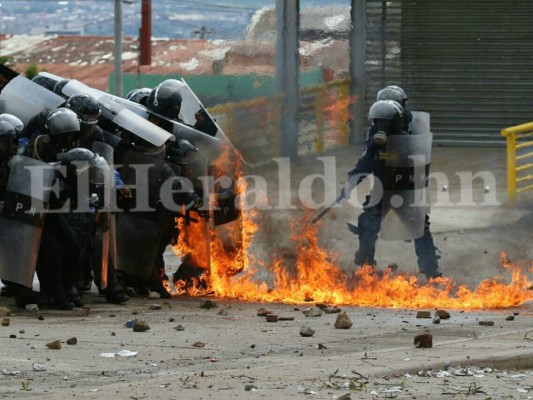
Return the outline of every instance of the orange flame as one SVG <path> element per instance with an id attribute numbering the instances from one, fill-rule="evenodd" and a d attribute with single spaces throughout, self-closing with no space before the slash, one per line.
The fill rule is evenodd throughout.
<path id="1" fill-rule="evenodd" d="M 507 284 L 502 277 L 482 281 L 474 290 L 462 285 L 456 286 L 450 278 L 436 278 L 423 285 L 419 283 L 416 277 L 403 274 L 394 274 L 389 270 L 379 273 L 374 267 L 364 266 L 349 276 L 340 269 L 335 255 L 329 254 L 319 244 L 318 236 L 320 224 L 310 224 L 310 216 L 305 216 L 299 221 L 292 221 L 291 228 L 294 257 L 279 258 L 267 266 L 264 261 L 254 259 L 250 251 L 254 235 L 258 227 L 254 221 L 255 215 L 242 211 L 240 219 L 218 227 L 207 227 L 205 220 L 185 226 L 183 220 L 179 220 L 180 236 L 174 252 L 180 256 L 191 254 L 195 264 L 205 269 L 205 274 L 194 278 L 192 283 L 174 282 L 177 293 L 193 295 L 212 293 L 221 298 L 231 298 L 249 301 L 276 302 L 299 304 L 310 301 L 331 304 L 373 307 L 408 308 L 491 309 L 516 306 L 533 299 L 532 285 L 521 266 L 510 263 L 502 253 L 502 264 L 512 277 Z M 270 274 L 269 283 L 257 280 L 256 273 L 261 270 Z M 243 194 L 247 188 L 239 186 L 238 192 Z M 206 240 L 209 234 L 209 247 Z"/>

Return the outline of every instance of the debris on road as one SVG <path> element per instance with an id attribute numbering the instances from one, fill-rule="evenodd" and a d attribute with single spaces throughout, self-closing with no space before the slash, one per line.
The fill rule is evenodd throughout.
<path id="1" fill-rule="evenodd" d="M 47 347 L 50 349 L 58 350 L 62 348 L 62 346 L 60 340 L 57 340 L 50 342 L 46 344 L 46 348 Z"/>
<path id="2" fill-rule="evenodd" d="M 336 320 L 334 326 L 337 329 L 348 329 L 352 327 L 353 323 L 346 313 L 345 310 L 338 315 Z"/>
<path id="3" fill-rule="evenodd" d="M 431 348 L 433 344 L 432 338 L 433 339 L 431 333 L 427 330 L 421 333 L 416 335 L 414 339 L 414 343 L 415 347 L 420 348 Z"/>
<path id="4" fill-rule="evenodd" d="M 77 339 L 76 337 L 72 337 L 68 339 L 67 339 L 66 343 L 69 345 L 76 345 L 77 343 Z"/>
<path id="5" fill-rule="evenodd" d="M 445 310 L 440 309 L 436 311 L 435 314 L 437 316 L 442 320 L 447 319 L 449 319 L 451 316 L 449 312 Z"/>
<path id="6" fill-rule="evenodd" d="M 314 335 L 315 331 L 311 328 L 307 326 L 303 326 L 300 330 L 300 335 L 303 337 L 310 337 Z"/>
<path id="7" fill-rule="evenodd" d="M 303 314 L 307 317 L 320 317 L 323 315 L 323 311 L 320 308 L 314 307 L 303 311 Z"/>
<path id="8" fill-rule="evenodd" d="M 141 320 L 135 319 L 133 323 L 133 331 L 136 332 L 144 332 L 149 330 L 150 328 L 150 327 L 145 321 Z"/>
<path id="9" fill-rule="evenodd" d="M 418 311 L 416 315 L 416 318 L 419 319 L 427 319 L 431 318 L 431 312 L 429 311 Z"/>
<path id="10" fill-rule="evenodd" d="M 200 302 L 199 308 L 204 309 L 210 309 L 217 308 L 218 306 L 217 302 L 215 300 L 207 299 L 202 299 Z"/>

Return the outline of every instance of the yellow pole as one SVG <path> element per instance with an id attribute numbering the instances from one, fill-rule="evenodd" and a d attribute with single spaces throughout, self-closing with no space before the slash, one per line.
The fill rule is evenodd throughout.
<path id="1" fill-rule="evenodd" d="M 515 132 L 511 132 L 505 129 L 501 131 L 502 135 L 507 137 L 507 178 L 508 198 L 508 202 L 511 207 L 514 207 L 515 203 L 516 195 L 516 139 Z"/>

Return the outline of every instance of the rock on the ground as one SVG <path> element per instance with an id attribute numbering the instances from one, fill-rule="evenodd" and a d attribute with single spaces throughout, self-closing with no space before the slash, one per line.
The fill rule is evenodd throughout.
<path id="1" fill-rule="evenodd" d="M 50 342 L 46 344 L 46 348 L 47 347 L 50 349 L 58 350 L 62 348 L 62 346 L 59 339 L 54 341 Z"/>
<path id="2" fill-rule="evenodd" d="M 5 327 L 9 326 L 10 324 L 10 319 L 8 318 L 3 318 L 1 322 L 1 325 Z"/>
<path id="3" fill-rule="evenodd" d="M 494 326 L 494 321 L 479 321 L 479 325 L 484 326 Z"/>
<path id="4" fill-rule="evenodd" d="M 450 318 L 450 314 L 449 312 L 445 310 L 440 309 L 436 311 L 435 314 L 437 316 L 441 319 L 448 319 Z"/>
<path id="5" fill-rule="evenodd" d="M 346 313 L 345 310 L 338 315 L 336 320 L 334 326 L 337 329 L 348 329 L 352 327 L 353 323 Z"/>
<path id="6" fill-rule="evenodd" d="M 429 331 L 425 331 L 421 333 L 416 335 L 414 339 L 414 343 L 415 347 L 420 348 L 431 348 L 433 344 L 433 338 L 430 332 Z"/>
<path id="7" fill-rule="evenodd" d="M 149 330 L 150 328 L 150 327 L 145 321 L 141 320 L 135 319 L 133 323 L 133 331 L 136 332 L 144 332 Z"/>
<path id="8" fill-rule="evenodd" d="M 200 303 L 199 307 L 203 309 L 210 309 L 217 308 L 218 306 L 217 302 L 215 300 L 207 299 L 202 299 Z"/>
<path id="9" fill-rule="evenodd" d="M 323 315 L 323 311 L 320 308 L 314 307 L 307 310 L 303 311 L 303 314 L 307 317 L 319 317 Z"/>
<path id="10" fill-rule="evenodd" d="M 303 337 L 310 337 L 314 335 L 315 331 L 311 328 L 307 326 L 303 326 L 300 330 L 300 335 Z"/>
<path id="11" fill-rule="evenodd" d="M 68 339 L 67 339 L 66 343 L 69 345 L 76 345 L 77 343 L 77 339 L 76 337 L 72 337 Z"/>
<path id="12" fill-rule="evenodd" d="M 269 310 L 263 307 L 257 310 L 257 316 L 263 317 L 267 315 L 267 314 L 271 314 L 273 313 Z"/>
<path id="13" fill-rule="evenodd" d="M 429 311 L 418 311 L 416 315 L 417 320 L 418 319 L 427 318 L 431 318 L 431 312 Z"/>

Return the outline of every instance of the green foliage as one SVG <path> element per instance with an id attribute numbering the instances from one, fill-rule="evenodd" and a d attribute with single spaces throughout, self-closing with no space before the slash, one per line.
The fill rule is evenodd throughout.
<path id="1" fill-rule="evenodd" d="M 34 63 L 30 63 L 25 70 L 25 75 L 28 79 L 32 79 L 37 75 L 39 71 L 37 65 Z"/>

